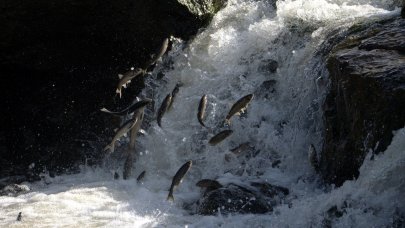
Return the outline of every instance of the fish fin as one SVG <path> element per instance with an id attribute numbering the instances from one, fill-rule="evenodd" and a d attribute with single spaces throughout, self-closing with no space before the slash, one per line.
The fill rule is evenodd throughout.
<path id="1" fill-rule="evenodd" d="M 127 84 L 125 84 L 121 86 L 124 88 L 127 88 Z"/>
<path id="2" fill-rule="evenodd" d="M 126 137 L 127 137 L 127 133 L 124 133 L 123 136 Z"/>
<path id="3" fill-rule="evenodd" d="M 120 98 L 122 97 L 121 88 L 117 88 L 116 91 L 117 95 L 118 93 Z"/>
<path id="4" fill-rule="evenodd" d="M 118 74 L 119 79 L 122 79 L 123 78 L 123 74 Z"/>
<path id="5" fill-rule="evenodd" d="M 112 112 L 106 109 L 107 108 L 104 108 L 100 109 L 100 111 L 108 113 L 110 113 Z"/>
<path id="6" fill-rule="evenodd" d="M 140 129 L 139 132 L 144 135 L 148 135 L 146 131 L 144 129 Z"/>
<path id="7" fill-rule="evenodd" d="M 114 144 L 116 143 L 114 142 L 110 143 L 112 144 L 107 145 L 104 149 L 104 151 L 109 150 L 110 150 L 110 153 L 113 153 L 115 148 Z"/>
<path id="8" fill-rule="evenodd" d="M 230 119 L 225 119 L 224 124 L 226 126 L 230 126 L 231 124 Z"/>
<path id="9" fill-rule="evenodd" d="M 242 110 L 239 112 L 235 113 L 235 115 L 240 116 L 242 111 L 243 114 Z"/>
<path id="10" fill-rule="evenodd" d="M 202 120 L 198 119 L 199 122 L 201 126 L 206 127 Z"/>
<path id="11" fill-rule="evenodd" d="M 174 201 L 174 197 L 172 192 L 169 192 L 169 194 L 167 198 L 167 201 L 172 201 L 173 202 Z"/>

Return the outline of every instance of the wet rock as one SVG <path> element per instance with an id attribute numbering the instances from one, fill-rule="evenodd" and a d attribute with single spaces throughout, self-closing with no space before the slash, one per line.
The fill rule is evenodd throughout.
<path id="1" fill-rule="evenodd" d="M 271 73 L 275 73 L 277 70 L 278 66 L 278 62 L 274 60 L 270 59 L 269 59 L 261 62 L 258 68 L 258 71 L 262 73 L 268 74 Z"/>
<path id="2" fill-rule="evenodd" d="M 268 197 L 273 198 L 277 196 L 284 197 L 288 195 L 289 193 L 289 189 L 284 187 L 273 185 L 269 183 L 263 182 L 253 182 L 252 181 L 251 186 L 258 188 L 261 193 L 265 196 Z"/>
<path id="3" fill-rule="evenodd" d="M 260 98 L 270 99 L 272 94 L 275 93 L 276 80 L 266 80 L 268 81 L 264 81 L 254 93 L 255 97 Z"/>
<path id="4" fill-rule="evenodd" d="M 260 214 L 268 212 L 272 210 L 272 206 L 261 197 L 253 192 L 248 190 L 245 188 L 238 186 L 232 184 L 225 187 L 214 190 L 208 193 L 205 197 L 201 199 L 200 204 L 197 210 L 198 213 L 204 215 L 215 215 L 219 212 L 222 214 L 236 213 L 240 213 L 242 214 L 247 213 Z"/>
<path id="5" fill-rule="evenodd" d="M 384 29 L 373 36 L 366 39 L 362 40 L 359 46 L 359 49 L 370 50 L 378 49 L 391 50 L 395 50 L 405 52 L 405 23 L 398 21 L 398 23 L 393 23 L 384 28 Z"/>
<path id="6" fill-rule="evenodd" d="M 403 6 L 401 12 L 401 17 L 404 18 L 405 18 L 405 6 Z"/>
<path id="7" fill-rule="evenodd" d="M 0 191 L 0 196 L 16 196 L 20 194 L 25 193 L 29 191 L 30 191 L 30 189 L 27 185 L 11 184 L 6 186 L 1 190 Z"/>
<path id="8" fill-rule="evenodd" d="M 215 12 L 225 5 L 225 0 L 198 1 L 190 0 L 149 1 L 145 0 L 136 1 L 120 0 L 109 2 L 90 0 L 67 0 L 55 1 L 39 0 L 34 2 L 17 0 L 3 0 L 0 7 L 0 25 L 3 29 L 0 36 L 0 84 L 5 85 L 0 92 L 2 97 L 0 106 L 4 112 L 0 119 L 0 160 L 13 167 L 9 172 L 0 172 L 0 177 L 11 175 L 25 175 L 26 167 L 34 161 L 37 165 L 33 171 L 39 173 L 45 169 L 54 173 L 77 172 L 77 164 L 87 162 L 88 166 L 96 164 L 103 158 L 101 151 L 119 123 L 110 116 L 99 112 L 99 108 L 119 109 L 125 107 L 131 102 L 144 86 L 142 77 L 136 80 L 124 91 L 122 100 L 115 96 L 115 88 L 118 81 L 117 74 L 127 71 L 131 67 L 142 66 L 150 59 L 150 55 L 160 46 L 163 39 L 172 35 L 187 40 L 210 21 Z"/>
<path id="9" fill-rule="evenodd" d="M 357 178 L 359 174 L 359 169 L 367 153 L 371 150 L 375 153 L 383 152 L 391 142 L 393 136 L 392 131 L 402 128 L 405 124 L 405 107 L 402 103 L 405 99 L 405 56 L 404 52 L 405 26 L 405 19 L 396 19 L 376 23 L 364 31 L 357 31 L 340 44 L 335 49 L 328 60 L 328 69 L 330 74 L 331 88 L 326 98 L 323 108 L 324 112 L 325 140 L 321 154 L 320 169 L 322 175 L 326 181 L 341 186 L 345 180 Z"/>

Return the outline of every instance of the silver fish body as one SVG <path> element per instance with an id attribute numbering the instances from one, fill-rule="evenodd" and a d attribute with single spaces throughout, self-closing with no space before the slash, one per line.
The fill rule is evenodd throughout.
<path id="1" fill-rule="evenodd" d="M 168 37 L 167 39 L 166 37 L 163 41 L 163 42 L 160 48 L 153 56 L 148 65 L 149 66 L 150 66 L 156 63 L 157 61 L 158 60 L 164 55 L 168 47 L 169 41 Z"/>
<path id="2" fill-rule="evenodd" d="M 122 96 L 122 87 L 126 88 L 127 84 L 129 84 L 131 81 L 133 79 L 139 75 L 143 75 L 145 72 L 146 71 L 140 68 L 138 68 L 134 70 L 131 70 L 123 74 L 119 74 L 120 81 L 119 82 L 116 91 L 117 94 L 118 92 L 120 99 Z"/>
<path id="3" fill-rule="evenodd" d="M 200 124 L 205 127 L 205 124 L 203 122 L 205 116 L 207 101 L 207 95 L 203 95 L 201 99 L 200 100 L 198 108 L 198 112 L 197 117 Z"/>
<path id="4" fill-rule="evenodd" d="M 168 94 L 163 101 L 159 109 L 158 108 L 157 118 L 157 122 L 159 126 L 160 128 L 161 126 L 161 121 L 163 116 L 167 110 L 169 105 L 170 105 L 172 99 L 172 95 L 170 94 Z"/>
<path id="5" fill-rule="evenodd" d="M 173 90 L 171 94 L 172 96 L 171 100 L 168 106 L 167 110 L 170 110 L 173 104 L 175 98 L 179 91 L 179 88 L 183 85 L 180 81 L 179 83 L 177 83 Z"/>
<path id="6" fill-rule="evenodd" d="M 254 96 L 253 94 L 249 94 L 239 99 L 231 108 L 229 112 L 226 117 L 226 122 L 229 123 L 232 116 L 236 114 L 244 111 L 247 107 L 249 103 L 250 103 Z"/>
<path id="7" fill-rule="evenodd" d="M 213 146 L 216 145 L 221 142 L 232 134 L 234 132 L 231 130 L 225 130 L 220 132 L 214 136 L 209 140 L 209 144 Z"/>
<path id="8" fill-rule="evenodd" d="M 192 161 L 190 160 L 181 166 L 180 168 L 176 173 L 172 180 L 171 186 L 169 190 L 169 193 L 167 199 L 168 200 L 174 201 L 174 197 L 173 194 L 174 188 L 178 186 L 181 182 L 183 178 L 188 171 L 191 167 L 192 165 Z"/>
<path id="9" fill-rule="evenodd" d="M 137 134 L 141 128 L 142 123 L 144 118 L 144 113 L 145 107 L 143 107 L 139 109 L 134 113 L 133 119 L 135 123 L 134 127 L 131 129 L 130 136 L 130 140 L 129 147 L 131 151 L 128 151 L 131 153 L 132 150 L 135 149 L 135 146 Z"/>
<path id="10" fill-rule="evenodd" d="M 122 125 L 115 135 L 111 143 L 104 148 L 104 151 L 109 150 L 110 150 L 110 153 L 114 152 L 115 146 L 115 142 L 118 140 L 129 131 L 131 130 L 131 129 L 135 124 L 135 123 L 132 118 L 131 120 L 129 120 Z"/>

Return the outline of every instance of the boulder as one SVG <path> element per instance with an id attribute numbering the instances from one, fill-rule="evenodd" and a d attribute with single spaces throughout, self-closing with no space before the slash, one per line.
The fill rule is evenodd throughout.
<path id="1" fill-rule="evenodd" d="M 401 17 L 404 18 L 405 18 L 405 6 L 403 6 L 401 12 Z"/>
<path id="2" fill-rule="evenodd" d="M 30 189 L 27 185 L 11 184 L 6 186 L 1 190 L 0 191 L 0 196 L 17 196 L 17 195 L 25 193 L 30 191 Z"/>
<path id="3" fill-rule="evenodd" d="M 273 207 L 281 203 L 289 193 L 288 189 L 283 187 L 274 185 L 264 182 L 253 182 L 246 186 L 241 186 L 234 184 L 230 184 L 220 188 L 215 188 L 208 190 L 205 192 L 197 210 L 199 214 L 208 215 L 215 215 L 219 212 L 222 214 L 236 213 L 245 214 L 243 213 L 263 214 L 272 211 Z"/>
<path id="4" fill-rule="evenodd" d="M 242 214 L 247 213 L 260 214 L 268 212 L 272 210 L 271 205 L 262 198 L 250 191 L 245 188 L 235 185 L 230 185 L 225 187 L 217 189 L 207 193 L 205 197 L 200 201 L 200 204 L 197 210 L 199 214 L 206 215 L 216 215 L 219 211 L 221 214 L 238 213 Z"/>
<path id="5" fill-rule="evenodd" d="M 77 171 L 77 164 L 86 162 L 90 165 L 97 164 L 104 156 L 100 152 L 114 134 L 113 129 L 118 127 L 120 121 L 98 110 L 103 107 L 116 110 L 127 106 L 144 87 L 142 78 L 133 81 L 123 93 L 123 98 L 119 99 L 115 93 L 119 73 L 123 73 L 133 67 L 145 67 L 145 63 L 161 44 L 163 40 L 171 35 L 187 40 L 193 37 L 199 29 L 206 25 L 217 11 L 226 4 L 226 0 L 205 1 L 149 0 L 130 1 L 126 0 L 106 1 L 84 0 L 63 0 L 57 1 L 39 0 L 34 2 L 18 0 L 3 0 L 0 6 L 0 25 L 3 29 L 0 35 L 0 63 L 1 105 L 3 113 L 0 119 L 0 161 L 5 161 L 11 168 L 1 167 L 8 172 L 0 172 L 0 177 L 8 175 L 24 175 L 30 163 L 36 162 L 35 172 L 42 172 L 46 170 L 57 173 Z"/>
<path id="6" fill-rule="evenodd" d="M 327 65 L 330 74 L 331 86 L 323 106 L 324 114 L 325 140 L 322 148 L 320 166 L 321 174 L 327 182 L 340 186 L 346 180 L 357 178 L 359 174 L 359 168 L 368 152 L 378 153 L 384 151 L 391 142 L 393 131 L 405 126 L 405 108 L 403 104 L 405 100 L 405 55 L 404 51 L 405 39 L 405 19 L 395 19 L 377 23 L 363 30 L 356 29 L 351 35 L 334 49 L 328 60 Z"/>

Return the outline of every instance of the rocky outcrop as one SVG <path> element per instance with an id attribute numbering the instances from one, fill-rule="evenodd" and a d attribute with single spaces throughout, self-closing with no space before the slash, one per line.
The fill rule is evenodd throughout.
<path id="1" fill-rule="evenodd" d="M 30 191 L 30 188 L 26 185 L 11 184 L 6 186 L 1 190 L 0 191 L 0 196 L 16 196 L 20 194 L 26 193 Z"/>
<path id="2" fill-rule="evenodd" d="M 405 6 L 403 6 L 401 12 L 401 17 L 404 18 L 405 18 Z"/>
<path id="3" fill-rule="evenodd" d="M 404 104 L 405 98 L 405 19 L 396 19 L 377 23 L 364 29 L 354 28 L 355 32 L 334 49 L 327 63 L 331 82 L 331 88 L 324 104 L 325 139 L 321 156 L 320 166 L 322 175 L 329 183 L 333 183 L 339 186 L 346 180 L 357 178 L 359 174 L 359 168 L 368 152 L 378 153 L 385 150 L 390 143 L 393 136 L 393 131 L 405 126 L 405 108 Z"/>
<path id="4" fill-rule="evenodd" d="M 222 214 L 236 213 L 245 214 L 243 213 L 263 214 L 271 211 L 274 206 L 278 204 L 289 194 L 289 190 L 286 188 L 272 185 L 268 183 L 260 182 L 256 182 L 244 187 L 238 185 L 232 184 L 205 192 L 203 197 L 200 201 L 197 211 L 199 214 L 206 215 L 215 215 L 219 212 Z"/>
<path id="5" fill-rule="evenodd" d="M 187 40 L 197 33 L 226 2 L 225 0 L 205 1 L 149 0 L 131 1 L 127 0 L 107 1 L 83 0 L 38 1 L 4 0 L 0 5 L 0 25 L 2 29 L 0 36 L 0 64 L 1 104 L 2 114 L 0 120 L 0 162 L 8 165 L 0 167 L 0 177 L 4 176 L 24 174 L 30 164 L 35 163 L 35 172 L 42 172 L 45 168 L 51 172 L 66 172 L 66 169 L 74 171 L 77 163 L 87 161 L 89 165 L 96 164 L 103 157 L 100 152 L 119 123 L 107 115 L 99 112 L 100 107 L 115 109 L 127 106 L 144 85 L 142 80 L 133 81 L 129 89 L 124 90 L 123 100 L 115 96 L 115 88 L 118 79 L 117 74 L 127 71 L 132 66 L 142 66 L 150 59 L 150 55 L 160 46 L 163 39 L 172 35 Z"/>

